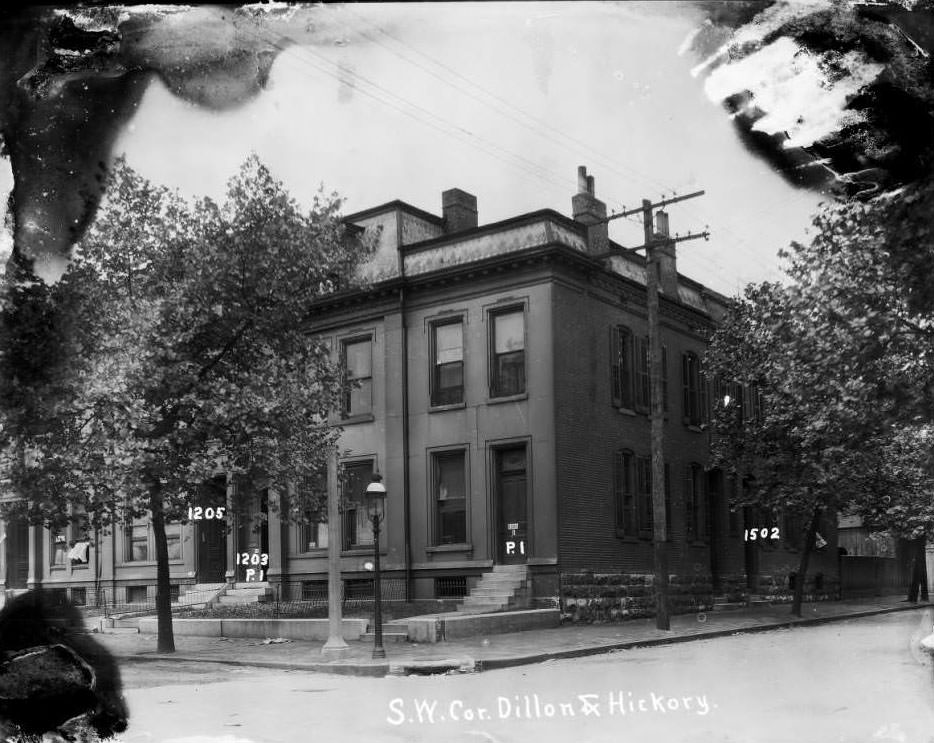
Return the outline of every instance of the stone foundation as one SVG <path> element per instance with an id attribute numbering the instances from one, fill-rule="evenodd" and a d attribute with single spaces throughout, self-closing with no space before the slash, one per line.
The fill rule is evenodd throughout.
<path id="1" fill-rule="evenodd" d="M 652 574 L 603 574 L 586 572 L 562 574 L 560 598 L 561 620 L 565 622 L 585 622 L 618 621 L 655 616 L 654 581 Z M 684 577 L 674 575 L 669 578 L 669 610 L 671 614 L 679 614 L 708 611 L 712 608 L 713 599 L 710 579 L 708 575 Z"/>

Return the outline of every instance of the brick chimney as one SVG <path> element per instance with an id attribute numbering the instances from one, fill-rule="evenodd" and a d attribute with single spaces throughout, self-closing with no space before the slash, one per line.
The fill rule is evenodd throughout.
<path id="1" fill-rule="evenodd" d="M 676 249 L 674 241 L 668 241 L 656 248 L 656 257 L 659 273 L 659 287 L 662 293 L 675 300 L 679 300 L 678 285 L 678 279 L 676 263 Z M 670 237 L 668 213 L 661 209 L 655 216 L 655 238 Z"/>
<path id="2" fill-rule="evenodd" d="M 606 221 L 607 213 L 606 204 L 595 197 L 594 176 L 587 176 L 586 166 L 578 166 L 578 193 L 572 197 L 572 213 L 574 220 L 587 225 L 587 251 L 592 254 L 600 254 L 606 252 L 608 248 L 608 226 Z"/>
<path id="3" fill-rule="evenodd" d="M 453 188 L 442 192 L 442 213 L 445 233 L 454 233 L 478 227 L 477 197 L 457 188 Z"/>

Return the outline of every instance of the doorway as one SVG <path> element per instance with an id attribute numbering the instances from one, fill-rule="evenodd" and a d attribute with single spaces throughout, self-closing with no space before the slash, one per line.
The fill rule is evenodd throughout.
<path id="1" fill-rule="evenodd" d="M 522 446 L 494 449 L 494 489 L 497 544 L 497 562 L 501 564 L 515 564 L 527 562 L 529 550 L 527 513 L 528 509 L 528 488 L 527 455 L 526 446 Z"/>
<path id="2" fill-rule="evenodd" d="M 195 522 L 195 529 L 197 544 L 197 583 L 222 583 L 226 581 L 227 519 L 203 519 Z M 219 476 L 206 483 L 202 489 L 199 505 L 205 508 L 226 507 L 226 476 Z"/>
<path id="3" fill-rule="evenodd" d="M 6 523 L 6 588 L 27 588 L 29 568 L 29 525 L 24 519 L 15 518 Z"/>
<path id="4" fill-rule="evenodd" d="M 268 491 L 266 488 L 245 493 L 241 502 L 242 510 L 239 515 L 239 523 L 237 537 L 237 554 L 249 553 L 250 562 L 237 565 L 237 581 L 249 581 L 264 580 L 269 568 L 269 502 Z M 251 560 L 254 553 L 266 556 L 265 560 L 260 559 L 259 566 Z M 257 566 L 262 568 L 262 572 L 256 571 Z"/>

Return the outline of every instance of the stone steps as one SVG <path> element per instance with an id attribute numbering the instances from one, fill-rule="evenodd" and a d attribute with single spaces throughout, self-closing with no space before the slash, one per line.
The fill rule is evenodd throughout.
<path id="1" fill-rule="evenodd" d="M 526 565 L 495 565 L 492 570 L 483 574 L 480 580 L 457 607 L 459 612 L 470 613 L 491 613 L 516 608 L 524 608 L 527 601 L 527 593 L 528 569 Z"/>

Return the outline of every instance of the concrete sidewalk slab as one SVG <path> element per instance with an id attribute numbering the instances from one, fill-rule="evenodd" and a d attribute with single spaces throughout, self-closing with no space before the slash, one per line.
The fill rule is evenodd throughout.
<path id="1" fill-rule="evenodd" d="M 266 644 L 261 641 L 232 638 L 176 636 L 176 654 L 154 653 L 155 637 L 145 635 L 96 635 L 121 660 L 132 662 L 205 662 L 309 672 L 373 676 L 476 672 L 637 648 L 716 638 L 740 633 L 768 631 L 797 626 L 807 626 L 902 611 L 930 608 L 934 603 L 907 603 L 899 597 L 877 597 L 839 602 L 818 602 L 804 605 L 801 618 L 791 617 L 789 604 L 777 604 L 721 613 L 681 615 L 672 618 L 670 631 L 656 630 L 653 619 L 635 620 L 612 624 L 574 625 L 434 643 L 394 643 L 387 647 L 387 660 L 374 661 L 371 657 L 372 644 L 352 641 L 342 657 L 333 660 L 322 657 L 320 643 L 297 640 L 286 643 Z"/>

